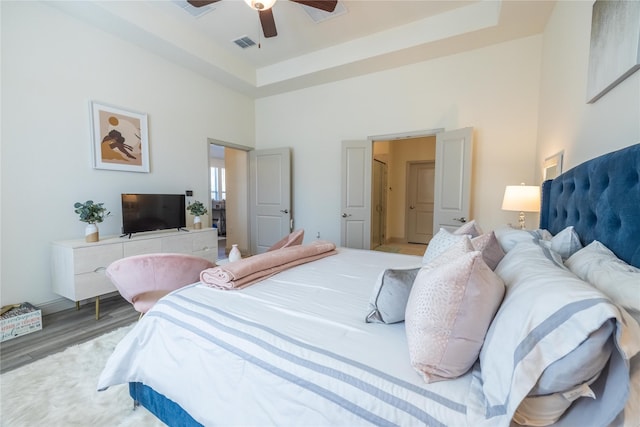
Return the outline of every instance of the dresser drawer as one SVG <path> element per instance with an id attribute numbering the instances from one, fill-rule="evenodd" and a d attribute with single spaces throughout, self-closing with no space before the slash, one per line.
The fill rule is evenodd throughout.
<path id="1" fill-rule="evenodd" d="M 175 236 L 162 238 L 162 252 L 169 253 L 182 253 L 189 254 L 193 252 L 192 248 L 193 244 L 192 240 L 193 240 L 191 233 L 185 233 L 185 235 L 179 236 Z"/>
<path id="2" fill-rule="evenodd" d="M 75 295 L 74 300 L 77 301 L 117 291 L 115 287 L 110 280 L 106 276 L 104 270 L 101 269 L 97 271 L 75 275 Z"/>
<path id="3" fill-rule="evenodd" d="M 104 269 L 113 262 L 123 257 L 123 248 L 121 243 L 116 244 L 103 245 L 92 247 L 83 247 L 74 249 L 73 253 L 74 263 L 74 274 L 90 273 Z"/>
<path id="4" fill-rule="evenodd" d="M 193 242 L 191 250 L 194 254 L 204 251 L 212 251 L 217 252 L 218 245 L 217 244 L 217 234 L 214 232 L 201 232 L 194 235 L 192 240 Z"/>
<path id="5" fill-rule="evenodd" d="M 147 240 L 127 241 L 123 246 L 123 256 L 126 257 L 144 254 L 155 253 L 162 252 L 162 248 L 161 239 L 145 239 Z"/>

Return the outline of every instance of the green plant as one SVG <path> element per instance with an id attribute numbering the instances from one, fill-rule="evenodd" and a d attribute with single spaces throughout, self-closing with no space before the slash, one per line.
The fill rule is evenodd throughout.
<path id="1" fill-rule="evenodd" d="M 187 209 L 192 215 L 197 216 L 203 215 L 207 213 L 208 211 L 207 209 L 202 202 L 198 201 L 194 201 L 187 206 Z"/>
<path id="2" fill-rule="evenodd" d="M 83 203 L 76 202 L 74 205 L 75 211 L 80 217 L 80 221 L 92 224 L 96 223 L 100 223 L 104 221 L 104 219 L 112 214 L 105 208 L 103 203 L 94 203 L 91 199 Z"/>

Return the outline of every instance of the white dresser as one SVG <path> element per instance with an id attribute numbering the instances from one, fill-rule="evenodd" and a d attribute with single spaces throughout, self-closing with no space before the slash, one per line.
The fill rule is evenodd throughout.
<path id="1" fill-rule="evenodd" d="M 107 236 L 94 243 L 86 243 L 83 239 L 79 240 L 57 241 L 52 243 L 52 286 L 54 292 L 77 303 L 82 300 L 96 297 L 96 319 L 99 315 L 99 296 L 117 291 L 105 274 L 106 267 L 114 261 L 125 257 L 149 253 L 184 253 L 203 257 L 215 263 L 217 256 L 217 231 L 214 227 L 202 229 L 190 229 L 186 232 L 177 230 L 137 234 L 130 237 Z"/>

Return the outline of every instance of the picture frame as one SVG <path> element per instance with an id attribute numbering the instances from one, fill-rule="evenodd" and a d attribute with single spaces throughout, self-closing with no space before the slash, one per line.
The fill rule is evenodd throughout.
<path id="1" fill-rule="evenodd" d="M 592 17 L 587 86 L 587 103 L 592 104 L 606 94 L 640 68 L 640 2 L 634 1 L 618 1 L 596 0 L 592 7 Z"/>
<path id="2" fill-rule="evenodd" d="M 562 172 L 563 155 L 564 151 L 560 151 L 544 160 L 543 169 L 543 181 L 553 179 L 560 175 Z"/>
<path id="3" fill-rule="evenodd" d="M 90 102 L 92 137 L 92 146 L 93 168 L 111 170 L 149 173 L 149 151 L 147 114 L 133 111 L 93 101 Z"/>

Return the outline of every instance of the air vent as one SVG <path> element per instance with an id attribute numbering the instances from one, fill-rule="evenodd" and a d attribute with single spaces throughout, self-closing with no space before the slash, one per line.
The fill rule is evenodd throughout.
<path id="1" fill-rule="evenodd" d="M 195 18 L 198 18 L 216 9 L 211 5 L 200 7 L 195 7 L 190 4 L 185 0 L 173 0 L 173 3 Z"/>
<path id="2" fill-rule="evenodd" d="M 255 46 L 256 44 L 252 39 L 247 36 L 243 36 L 233 41 L 235 44 L 244 49 L 248 48 L 252 46 Z"/>
<path id="3" fill-rule="evenodd" d="M 347 13 L 347 9 L 342 2 L 338 1 L 337 5 L 333 12 L 329 12 L 319 9 L 311 7 L 301 4 L 300 5 L 315 23 L 319 23 L 324 21 Z"/>

